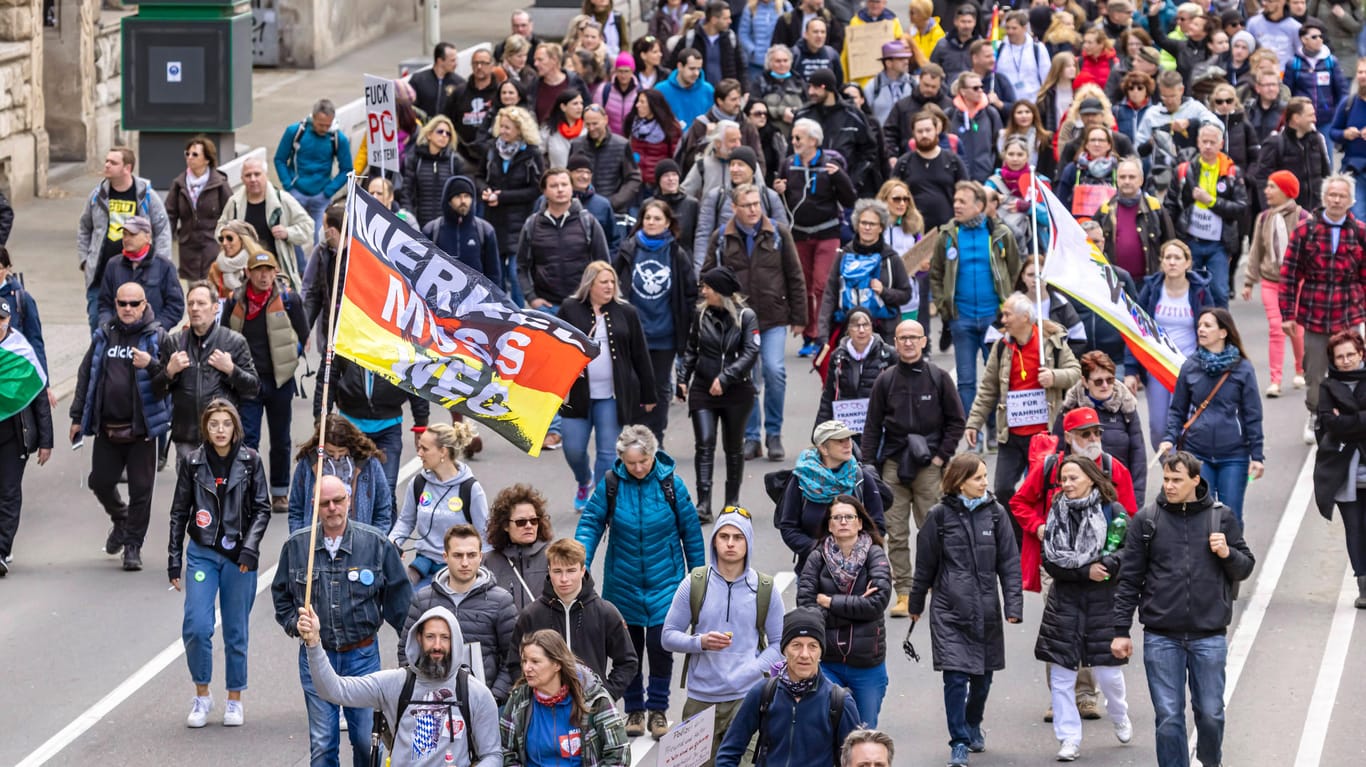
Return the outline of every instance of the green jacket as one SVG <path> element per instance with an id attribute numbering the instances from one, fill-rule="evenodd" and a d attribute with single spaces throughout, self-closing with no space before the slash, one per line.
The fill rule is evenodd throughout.
<path id="1" fill-rule="evenodd" d="M 581 728 L 583 738 L 581 755 L 583 767 L 625 767 L 631 763 L 630 743 L 625 731 L 625 721 L 597 676 L 586 666 L 580 665 L 578 669 L 580 680 L 585 682 L 584 694 L 590 714 L 588 726 Z M 534 702 L 531 686 L 520 682 L 512 691 L 502 710 L 500 722 L 504 753 L 504 767 L 522 767 L 527 764 L 526 735 Z"/>
<path id="2" fill-rule="evenodd" d="M 956 221 L 951 221 L 938 229 L 938 240 L 935 245 L 930 264 L 930 290 L 940 318 L 947 323 L 957 318 L 957 310 L 954 302 L 958 267 L 957 248 L 959 225 Z M 997 219 L 987 219 L 990 230 L 990 263 L 993 285 L 999 299 L 1003 300 L 1011 293 L 1021 270 L 1021 264 L 1015 239 L 1007 226 Z M 948 248 L 954 248 L 955 257 L 947 257 Z"/>
<path id="3" fill-rule="evenodd" d="M 1004 395 L 1010 388 L 1010 370 L 1009 357 L 1004 348 L 1008 339 L 1002 338 L 992 346 L 966 425 L 968 430 L 979 430 L 983 428 L 992 409 L 996 410 L 998 443 L 1006 443 L 1010 430 L 1003 427 L 1007 422 L 1007 399 Z M 1053 371 L 1054 383 L 1045 390 L 1048 410 L 1048 429 L 1052 429 L 1067 391 L 1081 380 L 1080 364 L 1067 343 L 1066 329 L 1052 320 L 1044 320 L 1045 337 L 1044 365 Z M 1038 344 L 1032 333 L 1029 343 Z"/>

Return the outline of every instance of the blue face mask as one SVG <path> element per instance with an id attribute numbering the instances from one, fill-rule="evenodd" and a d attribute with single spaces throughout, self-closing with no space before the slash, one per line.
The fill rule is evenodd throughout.
<path id="1" fill-rule="evenodd" d="M 981 497 L 973 499 L 967 497 L 960 493 L 959 492 L 958 497 L 963 503 L 969 511 L 974 511 L 988 500 L 988 495 L 984 493 Z"/>

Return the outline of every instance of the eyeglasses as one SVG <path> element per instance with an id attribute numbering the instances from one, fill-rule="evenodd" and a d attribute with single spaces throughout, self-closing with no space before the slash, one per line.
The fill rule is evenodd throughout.
<path id="1" fill-rule="evenodd" d="M 184 154 L 187 157 L 197 157 L 201 154 L 196 150 L 191 149 L 185 151 Z"/>
<path id="2" fill-rule="evenodd" d="M 925 335 L 896 335 L 895 340 L 899 343 L 910 343 L 924 339 Z"/>
<path id="3" fill-rule="evenodd" d="M 539 522 L 539 517 L 530 517 L 532 518 L 510 519 L 508 523 L 520 528 L 528 528 L 538 526 Z"/>
<path id="4" fill-rule="evenodd" d="M 642 38 L 643 42 L 648 45 L 652 45 L 657 42 L 657 38 L 652 35 L 647 35 Z"/>
<path id="5" fill-rule="evenodd" d="M 221 235 L 216 239 L 221 243 L 232 242 L 236 241 L 236 237 L 232 235 Z"/>
<path id="6" fill-rule="evenodd" d="M 1310 34 L 1304 36 L 1304 39 L 1309 40 L 1321 40 L 1323 35 L 1317 34 Z"/>
<path id="7" fill-rule="evenodd" d="M 1221 99 L 1217 98 L 1213 100 L 1213 104 L 1218 105 L 1230 105 L 1234 103 L 1234 99 L 1230 98 L 1223 98 Z"/>
<path id="8" fill-rule="evenodd" d="M 862 220 L 857 223 L 860 228 L 873 228 L 880 227 L 881 225 L 880 221 L 874 221 Z"/>
<path id="9" fill-rule="evenodd" d="M 605 109 L 600 105 L 594 104 L 590 104 L 583 108 L 585 113 L 592 113 L 605 114 Z"/>
<path id="10" fill-rule="evenodd" d="M 857 514 L 838 514 L 836 515 L 831 515 L 830 520 L 836 523 L 849 523 L 858 519 Z"/>
<path id="11" fill-rule="evenodd" d="M 747 519 L 753 519 L 750 511 L 743 507 L 731 505 L 732 506 L 727 506 L 721 511 L 720 515 L 723 516 L 727 514 L 737 514 Z"/>
<path id="12" fill-rule="evenodd" d="M 127 301 L 121 300 L 116 300 L 117 306 L 121 308 L 136 308 L 141 306 L 145 301 L 141 300 Z"/>

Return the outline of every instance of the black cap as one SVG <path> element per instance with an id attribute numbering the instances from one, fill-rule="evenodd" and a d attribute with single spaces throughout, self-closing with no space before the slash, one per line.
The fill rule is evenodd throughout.
<path id="1" fill-rule="evenodd" d="M 570 156 L 566 168 L 571 171 L 587 169 L 590 170 L 594 167 L 591 160 L 587 155 L 580 153 Z"/>
<path id="2" fill-rule="evenodd" d="M 733 271 L 724 266 L 718 266 L 702 274 L 701 282 L 714 291 L 724 296 L 731 296 L 740 291 L 741 286 L 737 277 Z"/>
<path id="3" fill-rule="evenodd" d="M 732 162 L 738 160 L 743 162 L 749 166 L 753 171 L 758 172 L 758 162 L 757 155 L 751 147 L 743 145 L 731 151 L 729 159 Z"/>
<path id="4" fill-rule="evenodd" d="M 788 644 L 793 640 L 800 637 L 809 637 L 817 640 L 823 651 L 826 643 L 825 624 L 824 614 L 819 609 L 812 607 L 797 607 L 784 616 L 780 647 L 780 651 L 785 649 Z"/>
<path id="5" fill-rule="evenodd" d="M 1091 114 L 1100 114 L 1104 112 L 1104 107 L 1100 100 L 1095 98 L 1086 98 L 1079 104 L 1078 114 L 1084 115 Z"/>
<path id="6" fill-rule="evenodd" d="M 835 91 L 838 87 L 838 83 L 833 72 L 829 69 L 821 69 L 812 73 L 808 78 L 808 84 L 821 86 L 830 91 Z"/>
<path id="7" fill-rule="evenodd" d="M 658 162 L 655 167 L 655 177 L 657 182 L 665 174 L 672 173 L 682 176 L 680 168 L 676 161 L 670 158 L 666 158 Z"/>
<path id="8" fill-rule="evenodd" d="M 447 200 L 451 199 L 459 194 L 467 194 L 472 197 L 476 197 L 476 186 L 474 181 L 467 176 L 458 175 L 452 177 L 446 182 L 445 191 L 445 196 Z"/>

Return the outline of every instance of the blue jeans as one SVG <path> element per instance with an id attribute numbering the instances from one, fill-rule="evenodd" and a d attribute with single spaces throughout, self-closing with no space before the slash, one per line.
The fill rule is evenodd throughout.
<path id="1" fill-rule="evenodd" d="M 316 244 L 324 222 L 324 214 L 331 201 L 331 197 L 321 193 L 313 195 L 304 195 L 296 190 L 291 190 L 290 194 L 303 207 L 315 224 L 313 240 L 307 248 L 298 246 L 294 247 L 298 268 L 298 272 L 301 276 L 307 268 L 308 255 L 312 248 Z"/>
<path id="2" fill-rule="evenodd" d="M 86 289 L 86 304 L 88 320 L 92 335 L 99 326 L 98 315 L 98 306 L 99 282 Z"/>
<path id="3" fill-rule="evenodd" d="M 1197 735 L 1196 755 L 1203 765 L 1220 765 L 1224 722 L 1225 665 L 1227 650 L 1226 637 L 1222 635 L 1199 639 L 1176 639 L 1145 631 L 1144 638 L 1144 663 L 1150 694 L 1155 711 L 1157 763 L 1165 767 L 1189 767 L 1189 755 L 1185 715 L 1185 685 L 1189 683 Z"/>
<path id="4" fill-rule="evenodd" d="M 628 633 L 640 661 L 636 673 L 629 682 L 624 694 L 624 706 L 627 713 L 643 711 L 667 711 L 669 706 L 669 689 L 673 665 L 673 655 L 662 648 L 663 624 L 650 627 L 627 625 Z M 647 660 L 649 665 L 647 682 L 645 669 Z"/>
<path id="5" fill-rule="evenodd" d="M 1162 443 L 1167 427 L 1172 393 L 1152 376 L 1147 376 L 1144 382 L 1144 392 L 1148 408 L 1149 444 L 1155 447 Z"/>
<path id="6" fill-rule="evenodd" d="M 955 356 L 957 387 L 964 412 L 970 412 L 974 400 L 977 387 L 977 359 L 979 355 L 985 363 L 990 348 L 985 345 L 984 337 L 991 325 L 993 317 L 973 318 L 960 317 L 951 321 L 949 325 Z"/>
<path id="7" fill-rule="evenodd" d="M 226 667 L 226 687 L 228 691 L 241 691 L 247 688 L 248 635 L 250 614 L 254 603 L 257 581 L 257 571 L 241 572 L 238 565 L 211 548 L 203 547 L 191 540 L 187 547 L 185 571 L 181 580 L 185 594 L 185 604 L 182 637 L 192 681 L 198 685 L 208 685 L 212 679 L 213 649 L 212 641 L 215 623 L 214 601 L 218 598 L 222 614 Z"/>
<path id="8" fill-rule="evenodd" d="M 761 425 L 765 436 L 780 436 L 782 429 L 786 382 L 785 356 L 786 326 L 778 326 L 760 332 L 760 359 L 752 374 L 756 389 L 762 388 L 762 418 L 759 407 L 752 408 L 746 428 L 745 439 L 756 441 L 760 439 Z"/>
<path id="9" fill-rule="evenodd" d="M 385 461 L 381 464 L 392 496 L 396 497 L 396 483 L 402 461 L 401 457 L 404 445 L 403 424 L 396 424 L 377 432 L 365 434 L 385 453 Z M 400 507 L 396 499 L 395 508 Z"/>
<path id="10" fill-rule="evenodd" d="M 1356 190 L 1355 199 L 1352 209 L 1352 213 L 1357 220 L 1366 220 L 1366 172 L 1355 174 L 1355 184 Z"/>
<path id="11" fill-rule="evenodd" d="M 338 714 L 339 707 L 319 698 L 311 680 L 305 646 L 299 647 L 299 664 L 300 678 L 304 691 L 309 724 L 310 750 L 310 767 L 340 767 L 339 754 L 340 736 Z M 369 759 L 373 709 L 346 707 L 344 713 L 348 726 L 348 737 L 352 747 L 353 767 L 371 767 Z M 341 676 L 358 676 L 371 673 L 382 669 L 377 642 L 365 647 L 346 652 L 326 651 L 334 671 Z"/>
<path id="12" fill-rule="evenodd" d="M 1199 457 L 1202 462 L 1201 474 L 1213 492 L 1216 500 L 1229 507 L 1241 526 L 1242 525 L 1243 503 L 1248 483 L 1248 476 L 1250 459 L 1244 456 L 1218 459 Z"/>
<path id="13" fill-rule="evenodd" d="M 822 661 L 820 667 L 826 678 L 834 683 L 849 689 L 854 699 L 864 727 L 873 729 L 877 727 L 880 710 L 889 681 L 885 662 L 871 667 L 855 667 L 847 664 Z"/>
<path id="14" fill-rule="evenodd" d="M 273 381 L 262 380 L 259 396 L 243 399 L 237 407 L 242 421 L 246 446 L 258 451 L 262 434 L 261 428 L 263 419 L 269 419 L 270 448 L 268 458 L 271 489 L 272 496 L 288 496 L 290 483 L 290 464 L 292 401 L 294 394 L 294 384 L 292 380 L 283 387 L 276 388 Z"/>
<path id="15" fill-rule="evenodd" d="M 970 728 L 979 727 L 983 720 L 985 707 L 992 682 L 993 673 L 989 671 L 981 675 L 945 670 L 943 675 L 944 699 L 947 723 L 950 736 L 950 746 L 969 743 L 970 737 Z"/>
<path id="16" fill-rule="evenodd" d="M 593 399 L 587 418 L 563 418 L 560 425 L 563 438 L 563 449 L 565 457 L 579 486 L 596 485 L 612 466 L 616 458 L 615 444 L 622 428 L 618 422 L 617 403 L 615 398 L 605 399 Z M 589 434 L 596 430 L 596 441 L 595 462 L 590 472 L 588 450 Z"/>
<path id="17" fill-rule="evenodd" d="M 1229 302 L 1229 277 L 1230 261 L 1229 256 L 1222 243 L 1203 240 L 1192 237 L 1186 240 L 1191 249 L 1194 268 L 1207 268 L 1210 279 L 1210 290 L 1214 305 L 1227 309 Z"/>

